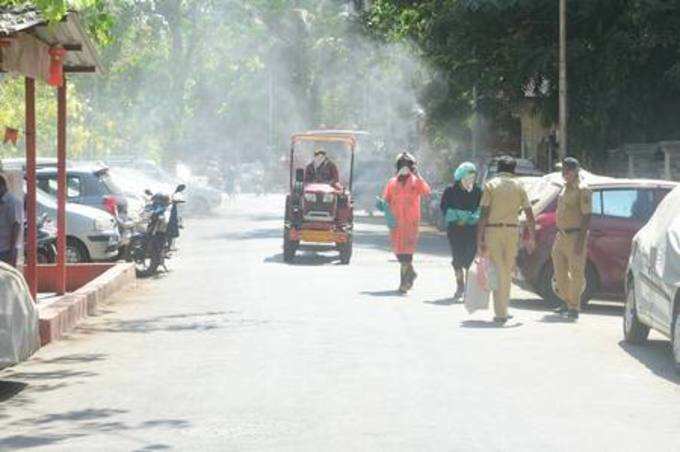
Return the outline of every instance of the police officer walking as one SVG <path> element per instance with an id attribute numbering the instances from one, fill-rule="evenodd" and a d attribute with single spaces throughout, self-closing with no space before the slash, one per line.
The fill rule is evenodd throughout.
<path id="1" fill-rule="evenodd" d="M 519 244 L 518 215 L 521 209 L 525 212 L 529 238 L 527 248 L 532 251 L 534 247 L 535 222 L 528 196 L 522 185 L 514 179 L 516 160 L 509 156 L 504 156 L 498 159 L 498 175 L 485 184 L 480 205 L 481 211 L 477 234 L 477 245 L 480 254 L 488 256 L 495 268 L 498 276 L 498 286 L 493 294 L 495 316 L 494 321 L 502 325 L 509 319 L 508 310 L 513 273 Z"/>
<path id="2" fill-rule="evenodd" d="M 563 302 L 557 309 L 557 313 L 566 313 L 570 319 L 576 320 L 579 316 L 581 297 L 586 286 L 585 271 L 587 252 L 587 241 L 592 211 L 592 192 L 579 177 L 580 167 L 578 160 L 568 157 L 562 161 L 562 172 L 565 184 L 559 196 L 556 216 L 557 234 L 552 251 L 552 257 L 555 279 L 555 291 Z"/>

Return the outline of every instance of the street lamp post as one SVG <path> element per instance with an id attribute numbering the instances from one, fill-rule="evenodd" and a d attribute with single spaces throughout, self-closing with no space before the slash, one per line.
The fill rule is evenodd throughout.
<path id="1" fill-rule="evenodd" d="M 560 0 L 559 9 L 559 20 L 560 24 L 559 43 L 559 147 L 558 152 L 560 160 L 567 156 L 567 128 L 568 116 L 567 93 L 567 72 L 566 49 L 567 42 L 566 37 L 567 32 L 566 27 L 566 0 Z"/>

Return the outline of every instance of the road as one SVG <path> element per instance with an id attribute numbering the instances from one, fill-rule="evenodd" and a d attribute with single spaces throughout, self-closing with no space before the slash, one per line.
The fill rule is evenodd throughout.
<path id="1" fill-rule="evenodd" d="M 514 290 L 513 321 L 504 328 L 493 328 L 490 311 L 468 315 L 463 306 L 450 304 L 454 285 L 443 236 L 425 233 L 416 263 L 421 275 L 413 292 L 404 297 L 396 295 L 398 266 L 388 251 L 385 226 L 367 220 L 358 222 L 356 257 L 350 266 L 335 265 L 331 256 L 302 255 L 295 266 L 285 265 L 281 259 L 281 198 L 247 196 L 209 218 L 188 221 L 179 256 L 168 264 L 172 272 L 117 296 L 98 316 L 88 319 L 68 339 L 42 349 L 31 361 L 0 373 L 0 451 L 17 449 L 73 451 L 238 450 L 526 451 L 676 450 L 680 442 L 680 379 L 674 374 L 667 342 L 654 335 L 649 345 L 633 347 L 621 343 L 621 309 L 601 304 L 575 324 L 558 321 L 529 293 Z"/>

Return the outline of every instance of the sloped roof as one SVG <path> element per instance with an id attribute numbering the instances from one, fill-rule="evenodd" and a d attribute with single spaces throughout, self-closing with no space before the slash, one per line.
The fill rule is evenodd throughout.
<path id="1" fill-rule="evenodd" d="M 29 33 L 50 46 L 57 45 L 62 45 L 68 50 L 64 64 L 64 71 L 68 73 L 79 72 L 90 72 L 103 73 L 103 68 L 98 57 L 96 49 L 82 25 L 77 12 L 71 11 L 59 22 L 50 26 L 36 7 L 32 6 L 0 6 L 0 37 L 10 37 L 19 33 Z"/>

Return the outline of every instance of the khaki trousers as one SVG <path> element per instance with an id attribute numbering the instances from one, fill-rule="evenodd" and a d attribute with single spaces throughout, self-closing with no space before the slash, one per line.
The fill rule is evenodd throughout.
<path id="1" fill-rule="evenodd" d="M 557 294 L 567 305 L 568 309 L 580 311 L 580 301 L 586 285 L 585 274 L 585 270 L 587 254 L 585 243 L 580 255 L 578 255 L 573 251 L 578 238 L 578 233 L 571 233 L 567 234 L 558 232 L 552 250 L 552 258 L 556 285 L 555 290 Z"/>
<path id="2" fill-rule="evenodd" d="M 489 259 L 495 266 L 498 277 L 498 288 L 493 293 L 494 308 L 495 316 L 501 318 L 507 317 L 509 304 L 512 280 L 512 275 L 516 264 L 516 260 L 518 249 L 519 235 L 516 227 L 491 227 L 486 230 L 485 238 L 489 254 Z"/>

